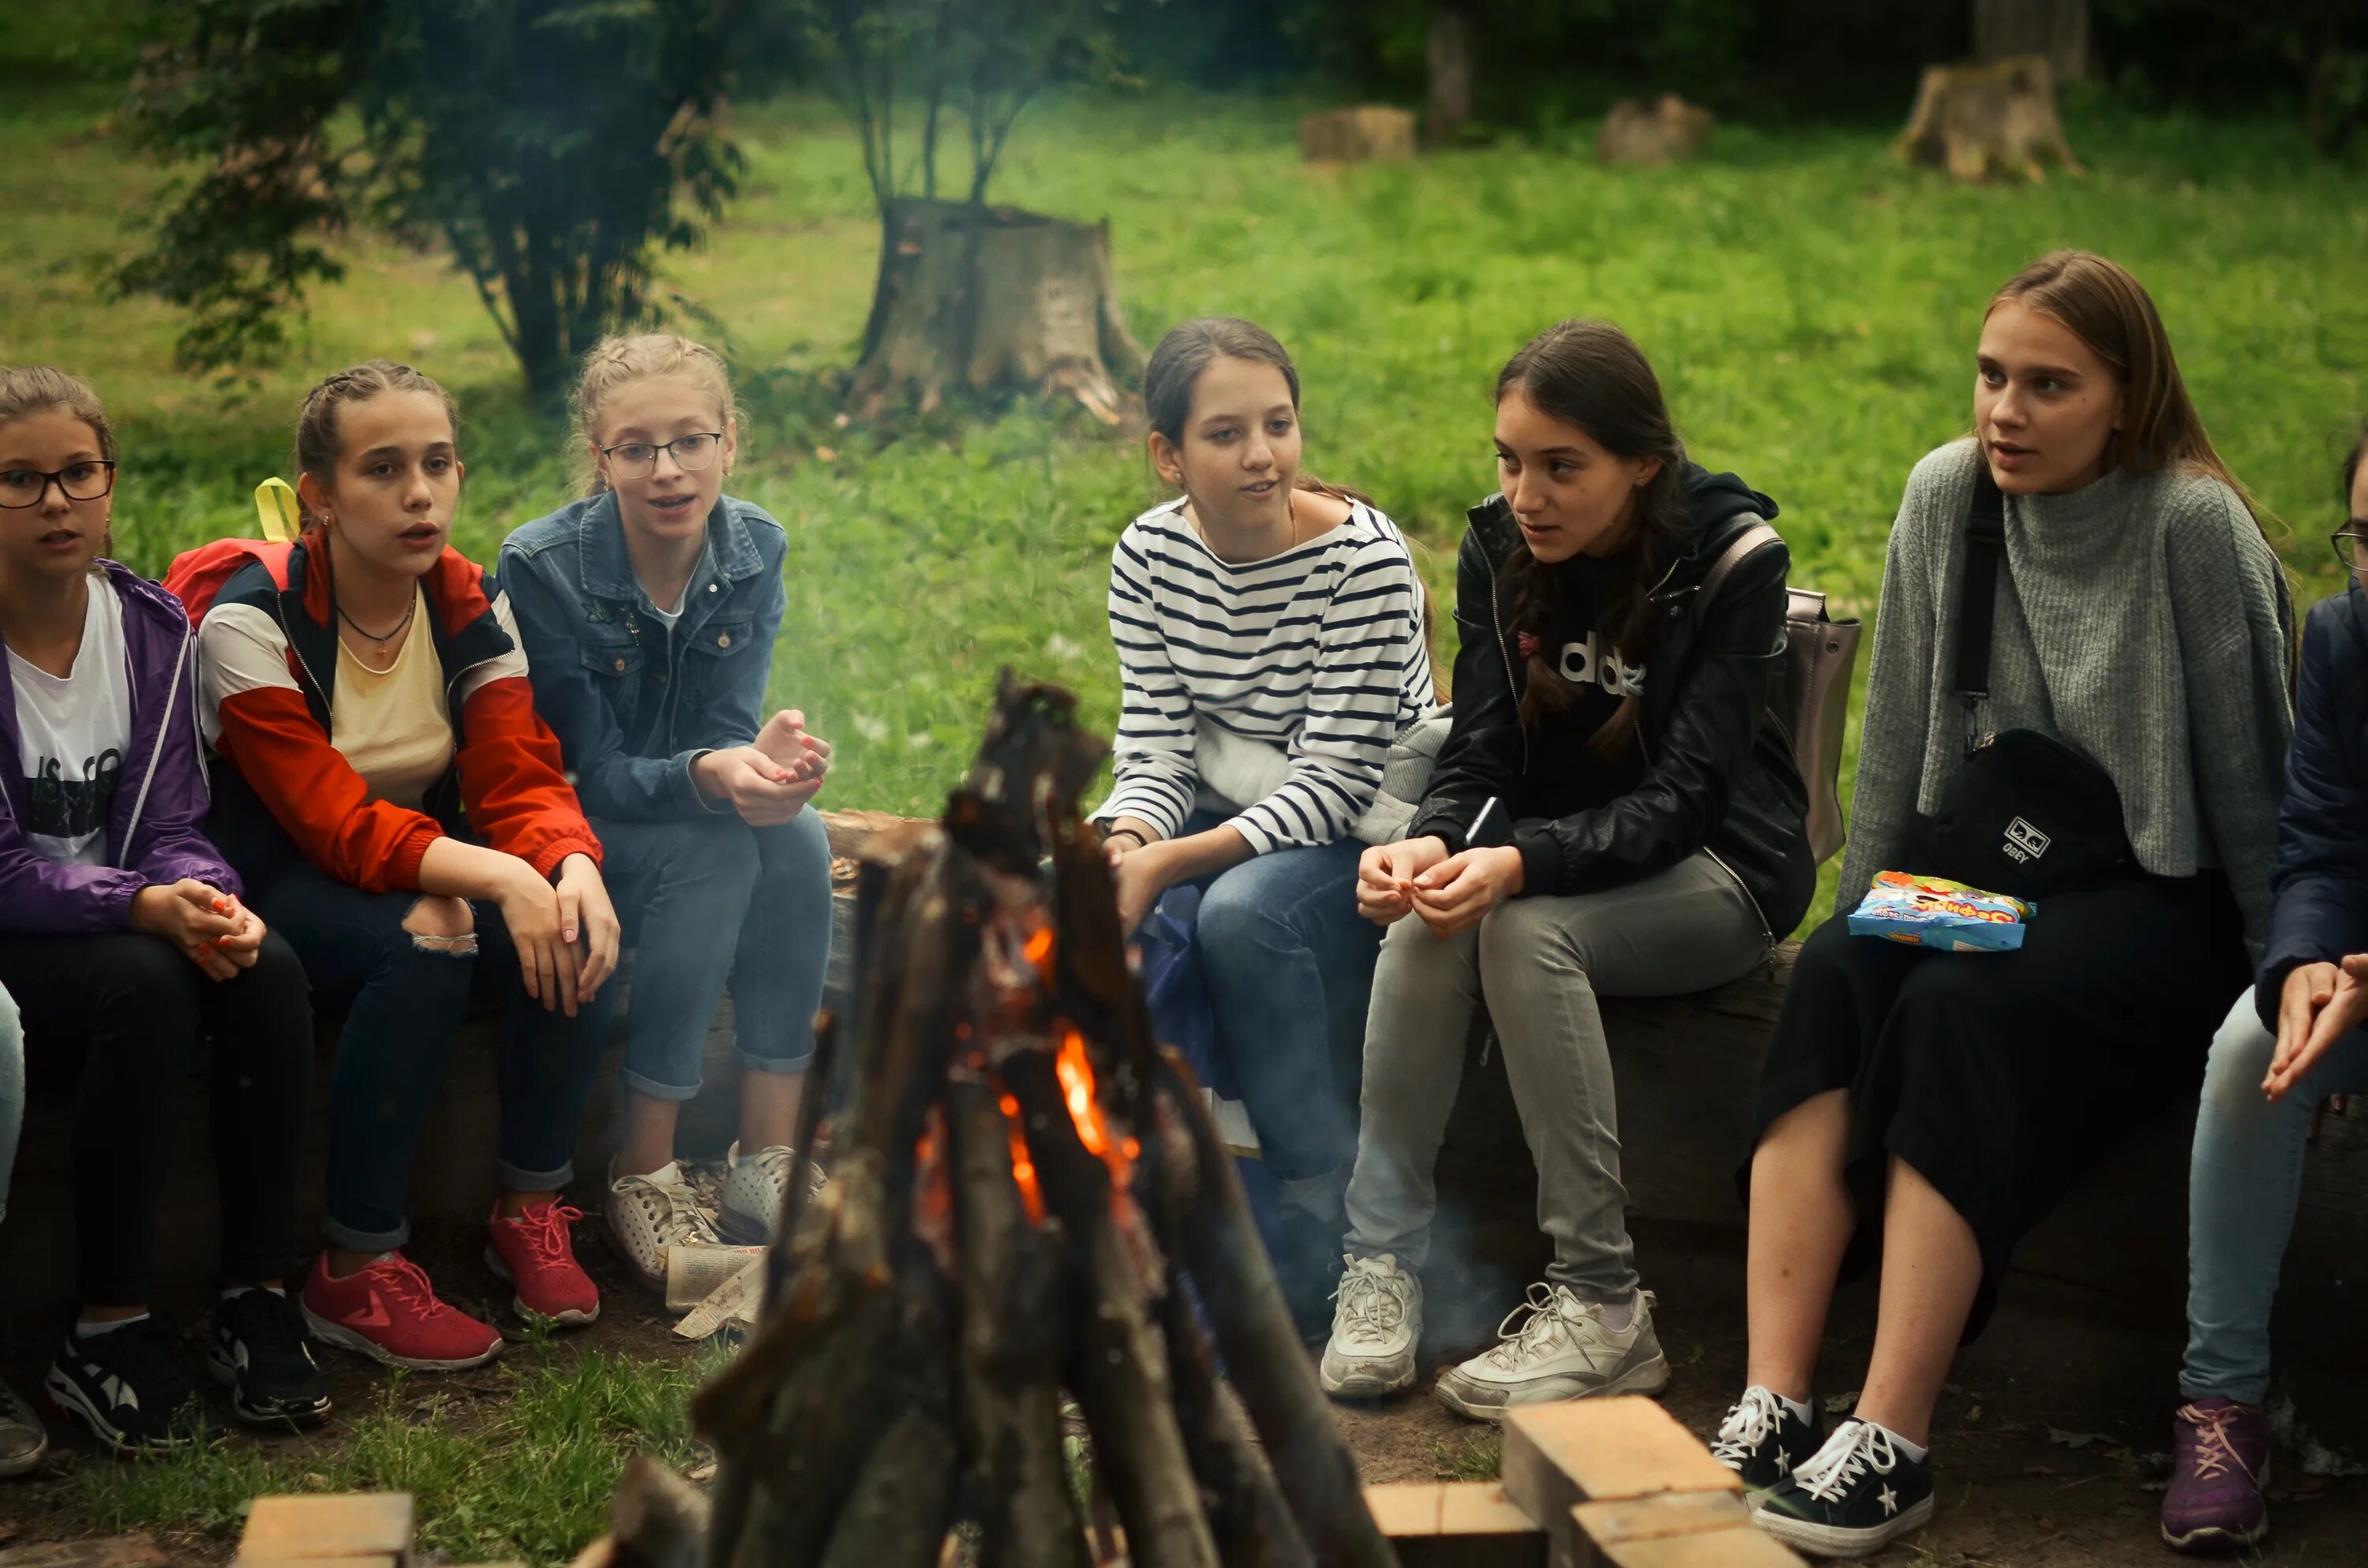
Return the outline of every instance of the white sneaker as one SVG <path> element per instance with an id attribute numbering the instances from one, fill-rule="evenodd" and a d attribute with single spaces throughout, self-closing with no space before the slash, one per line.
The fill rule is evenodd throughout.
<path id="1" fill-rule="evenodd" d="M 779 1145 L 767 1147 L 744 1159 L 736 1141 L 727 1152 L 727 1177 L 723 1189 L 718 1224 L 724 1237 L 736 1244 L 762 1245 L 769 1243 L 796 1161 L 793 1149 Z M 821 1190 L 826 1179 L 820 1166 L 810 1163 L 806 1166 L 806 1196 L 809 1201 Z"/>
<path id="2" fill-rule="evenodd" d="M 671 1162 L 653 1173 L 613 1178 L 609 1184 L 605 1211 L 606 1224 L 620 1256 L 647 1285 L 663 1290 L 666 1275 L 666 1248 L 670 1245 L 719 1245 L 716 1232 L 699 1207 L 677 1163 Z"/>
<path id="3" fill-rule="evenodd" d="M 1640 1290 L 1629 1326 L 1616 1332 L 1605 1324 L 1601 1306 L 1580 1301 L 1567 1287 L 1542 1282 L 1530 1286 L 1527 1301 L 1500 1323 L 1498 1345 L 1440 1376 L 1435 1387 L 1438 1397 L 1452 1409 L 1476 1419 L 1497 1419 L 1512 1405 L 1634 1392 L 1653 1393 L 1667 1388 L 1670 1374 L 1652 1326 L 1653 1294 Z"/>
<path id="4" fill-rule="evenodd" d="M 1416 1377 L 1416 1355 L 1422 1330 L 1422 1297 L 1419 1278 L 1397 1267 L 1393 1254 L 1371 1258 L 1345 1257 L 1347 1266 L 1335 1294 L 1337 1304 L 1333 1328 L 1320 1362 L 1320 1382 L 1326 1394 L 1351 1399 L 1375 1398 L 1402 1392 L 1412 1386 Z"/>

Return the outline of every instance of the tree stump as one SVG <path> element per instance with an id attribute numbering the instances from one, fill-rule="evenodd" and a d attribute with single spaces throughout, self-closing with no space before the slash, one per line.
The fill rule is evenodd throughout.
<path id="1" fill-rule="evenodd" d="M 925 413 L 939 407 L 948 390 L 1016 389 L 1071 396 L 1104 424 L 1119 424 L 1145 357 L 1128 331 L 1116 296 L 1108 223 L 1077 223 L 1015 209 L 922 199 L 900 199 L 886 215 L 874 303 L 848 398 L 855 413 L 871 418 L 894 399 L 911 394 Z"/>
<path id="2" fill-rule="evenodd" d="M 1300 129 L 1304 162 L 1315 164 L 1412 159 L 1416 152 L 1416 117 L 1410 110 L 1383 106 L 1366 106 L 1309 114 L 1302 119 Z"/>
<path id="3" fill-rule="evenodd" d="M 1981 65 L 1931 66 L 1925 71 L 1909 123 L 1894 146 L 1896 154 L 1909 161 L 1943 168 L 1959 180 L 1984 180 L 1993 173 L 2013 174 L 2037 182 L 2045 178 L 2041 159 L 2057 162 L 2077 174 L 2081 171 L 2066 140 L 2057 113 L 2054 74 L 2047 59 L 2033 54 Z"/>
<path id="4" fill-rule="evenodd" d="M 1661 165 L 1692 156 L 1708 144 L 1716 119 L 1707 108 L 1689 104 L 1673 93 L 1665 93 L 1649 108 L 1635 100 L 1621 100 L 1608 114 L 1597 145 L 1599 160 L 1606 164 Z"/>

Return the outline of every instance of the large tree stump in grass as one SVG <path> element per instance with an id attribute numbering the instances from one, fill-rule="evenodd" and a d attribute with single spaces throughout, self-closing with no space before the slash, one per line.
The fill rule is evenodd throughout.
<path id="1" fill-rule="evenodd" d="M 1128 331 L 1116 296 L 1108 223 L 1076 223 L 1016 209 L 920 199 L 897 199 L 887 215 L 873 306 L 849 397 L 855 410 L 869 418 L 895 398 L 911 394 L 926 413 L 938 407 L 950 389 L 1017 389 L 1072 396 L 1103 423 L 1118 424 L 1145 357 Z"/>
<path id="2" fill-rule="evenodd" d="M 1909 161 L 1942 167 L 1959 180 L 1982 180 L 1998 172 L 2043 181 L 2042 159 L 2057 162 L 2078 174 L 2079 166 L 2066 141 L 2057 112 L 2054 72 L 2044 57 L 2023 56 L 1986 64 L 1927 67 L 1908 125 L 1894 146 L 1896 153 Z"/>
<path id="3" fill-rule="evenodd" d="M 1597 144 L 1598 159 L 1605 164 L 1661 165 L 1692 156 L 1707 145 L 1716 122 L 1711 110 L 1687 103 L 1674 93 L 1665 93 L 1649 108 L 1634 100 L 1622 100 L 1609 110 Z"/>
<path id="4" fill-rule="evenodd" d="M 1409 110 L 1383 106 L 1366 106 L 1309 114 L 1301 120 L 1300 131 L 1304 162 L 1315 164 L 1412 159 L 1416 152 L 1416 116 Z"/>

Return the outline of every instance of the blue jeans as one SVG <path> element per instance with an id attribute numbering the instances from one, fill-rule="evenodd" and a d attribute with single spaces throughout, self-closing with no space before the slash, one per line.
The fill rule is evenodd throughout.
<path id="1" fill-rule="evenodd" d="M 614 989 L 609 985 L 573 1019 L 529 998 L 515 979 L 516 956 L 495 905 L 474 903 L 476 941 L 447 944 L 416 937 L 402 926 L 420 894 L 405 892 L 370 892 L 329 877 L 303 858 L 290 854 L 248 894 L 256 912 L 294 947 L 323 1011 L 347 1006 L 330 1087 L 325 1235 L 333 1245 L 358 1252 L 387 1252 L 405 1244 L 411 1232 L 404 1212 L 419 1136 L 438 1096 L 447 1056 L 480 962 L 479 951 L 507 978 L 508 1003 L 496 1069 L 500 1106 L 497 1172 L 505 1191 L 556 1191 L 573 1180 L 573 1156 L 612 1016 Z"/>
<path id="2" fill-rule="evenodd" d="M 2260 1087 L 2274 1050 L 2275 1037 L 2261 1024 L 2249 989 L 2230 1012 L 2212 1043 L 2196 1128 L 2191 1171 L 2190 1335 L 2180 1378 L 2181 1394 L 2189 1400 L 2217 1395 L 2257 1406 L 2264 1401 L 2270 1380 L 2270 1313 L 2296 1210 L 2311 1111 L 2330 1095 L 2368 1091 L 2368 1040 L 2357 1031 L 2336 1042 L 2305 1077 L 2275 1104 L 2267 1100 Z"/>
<path id="3" fill-rule="evenodd" d="M 1357 915 L 1354 893 L 1357 866 L 1366 844 L 1348 838 L 1320 847 L 1279 849 L 1252 858 L 1203 881 L 1195 945 L 1210 991 L 1217 1037 L 1234 1069 L 1266 1164 L 1283 1203 L 1327 1219 L 1335 1215 L 1355 1147 L 1355 1121 L 1365 1018 L 1382 929 Z M 1181 829 L 1188 835 L 1223 824 L 1224 816 L 1197 812 Z"/>
<path id="4" fill-rule="evenodd" d="M 7 1194 L 20 1133 L 25 1096 L 23 1032 L 18 1009 L 5 990 L 0 990 L 0 1219 L 5 1219 Z"/>
<path id="5" fill-rule="evenodd" d="M 668 1100 L 688 1100 L 700 1089 L 703 1045 L 719 999 L 730 986 L 740 1060 L 747 1066 L 774 1073 L 802 1073 L 811 1060 L 831 945 L 832 903 L 829 841 L 819 813 L 808 809 L 783 824 L 756 829 L 734 815 L 662 821 L 596 821 L 609 886 L 635 957 L 624 1031 L 624 1083 L 635 1092 Z"/>

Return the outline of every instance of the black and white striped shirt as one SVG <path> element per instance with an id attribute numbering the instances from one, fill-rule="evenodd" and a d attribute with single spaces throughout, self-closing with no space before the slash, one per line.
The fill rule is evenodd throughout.
<path id="1" fill-rule="evenodd" d="M 1286 781 L 1261 801 L 1235 802 L 1234 824 L 1257 852 L 1327 844 L 1345 835 L 1375 799 L 1388 746 L 1433 699 L 1432 672 L 1423 633 L 1422 587 L 1404 536 L 1384 515 L 1358 502 L 1344 523 L 1279 556 L 1236 565 L 1218 559 L 1185 516 L 1181 499 L 1144 513 L 1125 530 L 1113 552 L 1108 612 L 1122 673 L 1122 709 L 1115 747 L 1115 787 L 1096 817 L 1135 816 L 1173 837 L 1202 794 L 1193 758 L 1198 720 L 1284 752 L 1292 767 Z"/>

